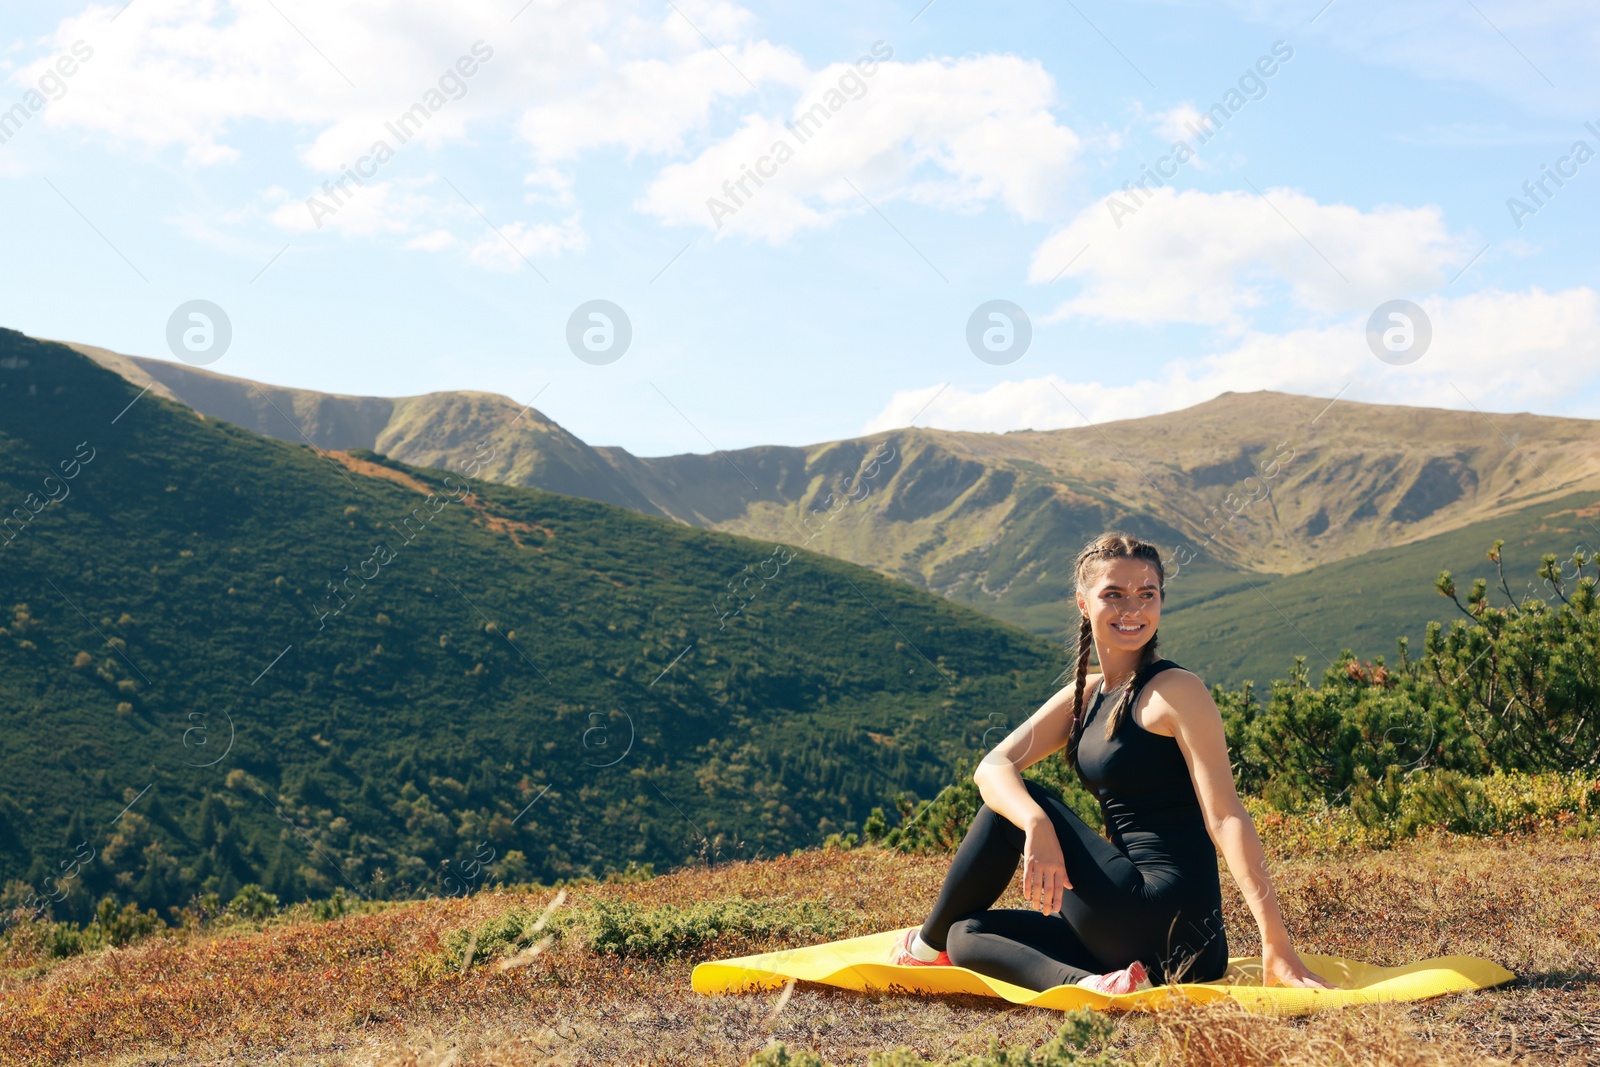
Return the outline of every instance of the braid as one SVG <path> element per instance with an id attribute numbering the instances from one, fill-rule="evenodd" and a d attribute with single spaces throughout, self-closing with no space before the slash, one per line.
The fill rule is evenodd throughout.
<path id="1" fill-rule="evenodd" d="M 1091 623 L 1086 614 L 1082 617 L 1077 645 L 1077 658 L 1074 703 L 1074 718 L 1067 749 L 1067 759 L 1069 766 L 1076 766 L 1076 752 L 1085 717 L 1083 703 L 1092 640 Z"/>
<path id="2" fill-rule="evenodd" d="M 1074 568 L 1077 588 L 1082 591 L 1091 585 L 1100 566 L 1113 559 L 1129 557 L 1140 558 L 1150 563 L 1156 571 L 1158 585 L 1164 588 L 1164 569 L 1157 545 L 1123 533 L 1105 533 L 1084 546 L 1077 558 Z M 1083 704 L 1090 653 L 1093 646 L 1092 627 L 1088 614 L 1083 614 L 1081 620 L 1076 648 L 1076 672 L 1073 709 L 1074 717 L 1065 754 L 1068 765 L 1076 768 L 1078 744 L 1087 714 Z M 1129 684 L 1106 719 L 1106 738 L 1110 739 L 1137 699 L 1137 686 Z M 1159 632 L 1155 631 L 1142 649 L 1135 670 L 1136 677 L 1159 658 L 1158 645 Z"/>

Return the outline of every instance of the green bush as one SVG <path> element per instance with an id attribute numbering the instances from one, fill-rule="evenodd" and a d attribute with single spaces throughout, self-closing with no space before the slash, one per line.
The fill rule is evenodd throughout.
<path id="1" fill-rule="evenodd" d="M 1583 573 L 1586 564 L 1600 561 L 1575 550 L 1570 570 L 1552 554 L 1545 554 L 1536 575 L 1560 602 L 1559 608 L 1533 597 L 1518 603 L 1505 584 L 1500 550 L 1504 542 L 1496 540 L 1486 554 L 1496 564 L 1499 583 L 1510 602 L 1504 609 L 1489 605 L 1486 580 L 1476 578 L 1465 608 L 1457 600 L 1455 582 L 1448 571 L 1441 572 L 1435 586 L 1473 622 L 1454 621 L 1447 634 L 1437 622 L 1429 625 L 1426 636 L 1427 657 L 1420 671 L 1428 684 L 1437 686 L 1446 704 L 1480 742 L 1491 764 L 1498 769 L 1531 771 L 1592 770 L 1600 766 L 1600 718 L 1594 713 L 1600 697 L 1600 612 L 1596 612 L 1595 577 Z M 1568 580 L 1573 579 L 1572 596 L 1565 593 Z"/>
<path id="2" fill-rule="evenodd" d="M 261 921 L 276 915 L 279 909 L 279 898 L 253 883 L 248 883 L 240 888 L 228 905 L 226 911 L 230 917 L 251 921 Z"/>
<path id="3" fill-rule="evenodd" d="M 828 1067 L 821 1058 L 806 1050 L 799 1050 L 791 1054 L 782 1042 L 774 1041 L 753 1055 L 747 1062 L 746 1067 Z"/>
<path id="4" fill-rule="evenodd" d="M 849 932 L 850 920 L 832 902 L 814 899 L 757 901 L 736 899 L 696 903 L 683 907 L 665 904 L 648 909 L 631 903 L 599 900 L 587 906 L 557 910 L 547 924 L 548 933 L 558 940 L 575 939 L 587 951 L 625 958 L 658 960 L 723 955 L 775 941 L 790 943 L 830 940 Z M 534 941 L 538 913 L 520 905 L 471 927 L 453 931 L 440 942 L 447 964 L 459 969 L 471 950 L 471 965 L 512 955 Z"/>
<path id="5" fill-rule="evenodd" d="M 630 859 L 623 871 L 612 871 L 606 874 L 604 881 L 608 884 L 628 884 L 646 881 L 654 878 L 656 874 L 653 863 L 640 863 Z"/>
<path id="6" fill-rule="evenodd" d="M 90 929 L 98 927 L 98 936 L 91 938 L 101 943 L 84 945 L 85 950 L 105 944 L 121 947 L 147 937 L 166 926 L 153 908 L 141 912 L 136 904 L 128 903 L 119 908 L 115 899 L 107 895 L 98 905 L 96 918 Z"/>
<path id="7" fill-rule="evenodd" d="M 887 818 L 882 807 L 873 807 L 863 825 L 862 836 L 867 843 L 876 843 L 882 840 L 888 832 Z"/>
<path id="8" fill-rule="evenodd" d="M 99 902 L 94 921 L 85 925 L 67 922 L 57 922 L 44 918 L 25 918 L 15 923 L 6 933 L 0 958 L 17 963 L 59 959 L 99 950 L 109 946 L 122 947 L 143 939 L 167 927 L 153 909 L 142 912 L 132 902 L 119 908 L 116 899 L 108 895 Z"/>
<path id="9" fill-rule="evenodd" d="M 1420 825 L 1478 825 L 1483 804 L 1459 776 L 1480 777 L 1498 772 L 1593 774 L 1600 765 L 1600 666 L 1600 612 L 1594 611 L 1596 578 L 1583 572 L 1592 558 L 1575 551 L 1568 570 L 1546 554 L 1537 573 L 1559 602 L 1556 607 L 1530 596 L 1519 603 L 1499 577 L 1509 602 L 1504 608 L 1489 605 L 1486 579 L 1476 579 L 1463 607 L 1449 571 L 1441 572 L 1434 586 L 1470 620 L 1428 624 L 1423 658 L 1412 661 L 1405 638 L 1398 639 L 1398 664 L 1389 668 L 1381 657 L 1364 664 L 1345 649 L 1317 688 L 1310 687 L 1303 657 L 1296 657 L 1288 678 L 1273 681 L 1265 704 L 1259 704 L 1249 682 L 1235 692 L 1212 690 L 1224 720 L 1241 792 L 1258 793 L 1284 812 L 1308 811 L 1320 802 L 1357 804 L 1367 824 L 1399 815 L 1379 810 L 1398 796 L 1391 772 L 1453 772 L 1459 777 L 1431 779 L 1431 800 L 1419 793 L 1411 802 Z M 1501 568 L 1501 542 L 1496 540 L 1486 555 Z"/>
<path id="10" fill-rule="evenodd" d="M 954 769 L 956 780 L 932 799 L 916 802 L 903 795 L 896 802 L 902 823 L 882 836 L 881 845 L 908 853 L 946 852 L 958 846 L 983 801 L 972 776 L 976 762 L 966 757 L 958 761 Z M 1036 782 L 1055 792 L 1092 827 L 1104 827 L 1098 802 L 1084 786 L 1061 754 L 1056 753 L 1023 770 L 1023 779 Z"/>
<path id="11" fill-rule="evenodd" d="M 1349 805 L 1333 805 L 1322 799 L 1287 814 L 1263 798 L 1246 796 L 1243 801 L 1265 843 L 1294 853 L 1389 847 L 1403 839 L 1434 832 L 1480 835 L 1559 831 L 1570 837 L 1588 838 L 1600 830 L 1600 780 L 1579 774 L 1496 774 L 1473 778 L 1452 771 L 1416 770 L 1404 774 L 1392 766 L 1380 780 L 1359 774 Z"/>
<path id="12" fill-rule="evenodd" d="M 343 886 L 335 887 L 333 894 L 329 898 L 311 902 L 311 917 L 317 921 L 330 921 L 341 918 L 351 913 L 359 902 L 356 898 L 346 895 Z"/>
<path id="13" fill-rule="evenodd" d="M 0 960 L 9 966 L 33 964 L 48 960 L 65 958 L 100 947 L 103 943 L 97 927 L 81 928 L 75 923 L 62 923 L 30 916 L 18 919 L 7 929 L 0 953 Z"/>
<path id="14" fill-rule="evenodd" d="M 533 929 L 540 914 L 519 906 L 472 926 L 452 931 L 443 938 L 441 945 L 446 962 L 455 970 L 512 955 L 532 942 L 537 932 Z"/>
<path id="15" fill-rule="evenodd" d="M 845 931 L 847 921 L 829 901 L 807 899 L 795 901 L 761 901 L 733 900 L 696 903 L 682 909 L 668 904 L 647 910 L 631 904 L 597 901 L 588 912 L 584 931 L 592 951 L 633 958 L 664 959 L 697 955 L 712 944 L 733 940 L 753 943 L 778 938 L 790 943 L 831 939 Z"/>

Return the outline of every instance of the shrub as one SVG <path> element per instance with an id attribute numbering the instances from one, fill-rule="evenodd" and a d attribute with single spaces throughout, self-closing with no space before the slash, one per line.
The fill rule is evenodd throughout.
<path id="1" fill-rule="evenodd" d="M 780 939 L 786 942 L 828 940 L 842 933 L 847 924 L 837 908 L 825 900 L 762 901 L 730 900 L 698 903 L 682 908 L 666 904 L 647 910 L 631 904 L 597 901 L 587 913 L 584 932 L 591 950 L 623 957 L 661 959 L 695 956 L 717 943 L 719 952 L 728 950 L 728 942 L 756 943 Z"/>
<path id="2" fill-rule="evenodd" d="M 98 904 L 94 920 L 83 926 L 36 917 L 25 917 L 14 923 L 7 932 L 0 958 L 10 963 L 25 963 L 64 958 L 113 946 L 120 947 L 137 942 L 167 927 L 153 908 L 142 912 L 132 902 L 119 907 L 115 898 L 107 894 Z"/>
<path id="3" fill-rule="evenodd" d="M 799 1050 L 791 1054 L 783 1042 L 774 1040 L 767 1046 L 753 1055 L 747 1062 L 746 1067 L 828 1067 L 821 1058 L 806 1050 Z"/>
<path id="4" fill-rule="evenodd" d="M 227 913 L 234 918 L 251 921 L 260 921 L 276 915 L 279 909 L 279 898 L 255 883 L 249 883 L 241 886 L 227 907 Z"/>
<path id="5" fill-rule="evenodd" d="M 604 880 L 608 884 L 627 884 L 645 881 L 655 877 L 654 863 L 646 863 L 642 864 L 630 859 L 623 871 L 614 871 L 607 873 Z"/>
<path id="6" fill-rule="evenodd" d="M 786 943 L 829 940 L 847 932 L 851 921 L 831 902 L 816 899 L 755 901 L 736 899 L 691 904 L 687 906 L 661 905 L 649 909 L 630 903 L 599 900 L 587 906 L 554 912 L 547 929 L 555 939 L 576 942 L 584 951 L 635 959 L 662 960 L 731 954 L 778 941 Z M 539 913 L 520 905 L 471 927 L 449 932 L 441 943 L 447 965 L 459 968 L 472 948 L 470 965 L 508 956 L 533 941 Z"/>
<path id="7" fill-rule="evenodd" d="M 16 919 L 7 929 L 3 947 L 0 951 L 0 961 L 9 966 L 19 966 L 68 957 L 99 946 L 99 940 L 72 923 L 60 923 L 30 915 Z"/>
<path id="8" fill-rule="evenodd" d="M 973 778 L 974 763 L 964 758 L 955 765 L 956 782 L 946 787 L 930 801 L 915 802 L 904 795 L 896 801 L 902 823 L 882 836 L 882 846 L 909 853 L 950 851 L 958 846 L 983 801 Z M 1102 828 L 1103 821 L 1098 802 L 1084 786 L 1060 754 L 1054 754 L 1023 770 L 1023 777 L 1051 789 L 1092 827 Z"/>
<path id="9" fill-rule="evenodd" d="M 1600 765 L 1600 718 L 1593 713 L 1600 700 L 1600 612 L 1594 611 L 1596 578 L 1583 573 L 1591 558 L 1575 551 L 1570 572 L 1546 554 L 1537 573 L 1560 603 L 1555 608 L 1534 597 L 1518 602 L 1499 577 L 1510 603 L 1502 609 L 1488 605 L 1486 579 L 1476 579 L 1463 607 L 1449 571 L 1441 572 L 1434 586 L 1470 620 L 1428 624 L 1423 658 L 1412 662 L 1406 639 L 1398 639 L 1399 662 L 1391 668 L 1380 657 L 1363 664 L 1345 648 L 1318 688 L 1310 687 L 1303 657 L 1296 657 L 1288 678 L 1273 681 L 1265 705 L 1258 705 L 1250 682 L 1236 692 L 1212 689 L 1223 718 L 1241 792 L 1259 793 L 1286 813 L 1311 809 L 1320 801 L 1360 803 L 1366 823 L 1385 820 L 1372 807 L 1396 796 L 1394 783 L 1374 792 L 1391 768 L 1481 776 L 1498 771 L 1593 773 Z M 1475 801 L 1461 779 L 1435 779 L 1432 808 L 1419 795 L 1413 802 L 1423 822 L 1469 824 Z M 1501 568 L 1501 542 L 1496 540 L 1486 555 Z M 1570 598 L 1565 591 L 1570 578 L 1577 579 Z"/>
<path id="10" fill-rule="evenodd" d="M 100 947 L 104 944 L 121 947 L 147 937 L 166 926 L 153 908 L 141 913 L 136 903 L 127 903 L 118 909 L 117 902 L 113 897 L 107 896 L 99 902 L 94 922 L 84 932 L 91 943 L 83 943 L 83 950 Z M 98 935 L 91 934 L 90 929 L 98 926 Z"/>
<path id="11" fill-rule="evenodd" d="M 1600 781 L 1583 775 L 1498 773 L 1472 778 L 1452 771 L 1416 770 L 1404 774 L 1391 766 L 1380 780 L 1359 773 L 1349 806 L 1337 806 L 1319 799 L 1294 812 L 1284 812 L 1262 798 L 1245 796 L 1243 801 L 1265 843 L 1289 851 L 1322 852 L 1389 847 L 1400 840 L 1431 832 L 1471 835 L 1497 835 L 1559 830 L 1568 837 L 1591 837 L 1600 829 Z"/>
<path id="12" fill-rule="evenodd" d="M 882 840 L 888 831 L 887 819 L 883 809 L 879 807 L 873 807 L 863 825 L 863 838 L 869 843 L 876 843 Z"/>
<path id="13" fill-rule="evenodd" d="M 342 918 L 355 910 L 359 900 L 347 895 L 342 886 L 337 886 L 329 898 L 311 902 L 310 912 L 313 921 L 329 921 Z"/>
<path id="14" fill-rule="evenodd" d="M 1582 573 L 1591 558 L 1575 550 L 1569 573 L 1553 554 L 1544 555 L 1537 575 L 1561 602 L 1558 609 L 1535 597 L 1518 602 L 1504 582 L 1500 549 L 1504 542 L 1496 540 L 1488 551 L 1510 603 L 1505 609 L 1489 606 L 1486 580 L 1476 578 L 1465 608 L 1456 597 L 1456 586 L 1449 571 L 1441 572 L 1435 587 L 1473 622 L 1455 620 L 1447 634 L 1438 622 L 1430 623 L 1425 638 L 1426 656 L 1419 672 L 1480 742 L 1493 766 L 1507 770 L 1592 770 L 1600 766 L 1600 720 L 1593 712 L 1600 699 L 1600 666 L 1595 662 L 1600 643 L 1600 612 L 1596 612 L 1595 577 Z M 1576 579 L 1570 599 L 1565 591 L 1568 578 Z"/>

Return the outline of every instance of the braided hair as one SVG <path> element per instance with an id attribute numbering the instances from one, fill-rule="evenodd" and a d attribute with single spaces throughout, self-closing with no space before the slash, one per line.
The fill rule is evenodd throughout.
<path id="1" fill-rule="evenodd" d="M 1159 550 L 1154 544 L 1124 533 L 1111 532 L 1103 534 L 1086 544 L 1076 558 L 1074 570 L 1076 590 L 1086 592 L 1106 564 L 1118 558 L 1137 558 L 1150 562 L 1157 575 L 1158 595 L 1164 595 L 1164 571 Z M 1068 765 L 1076 770 L 1078 745 L 1086 715 L 1083 704 L 1089 660 L 1093 645 L 1091 621 L 1087 613 L 1081 619 L 1076 646 L 1076 672 L 1073 708 L 1074 719 L 1065 755 Z M 1129 684 L 1106 719 L 1106 739 L 1111 738 L 1137 697 L 1137 686 Z M 1159 634 L 1157 629 L 1142 648 L 1135 669 L 1135 677 L 1159 658 L 1157 650 Z"/>

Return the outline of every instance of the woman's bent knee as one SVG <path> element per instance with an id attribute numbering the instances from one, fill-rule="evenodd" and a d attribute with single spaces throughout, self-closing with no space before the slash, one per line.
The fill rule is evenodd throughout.
<path id="1" fill-rule="evenodd" d="M 946 937 L 946 952 L 953 963 L 959 966 L 966 953 L 966 949 L 972 946 L 974 937 L 981 932 L 981 922 L 973 917 L 956 921 L 951 926 Z"/>

